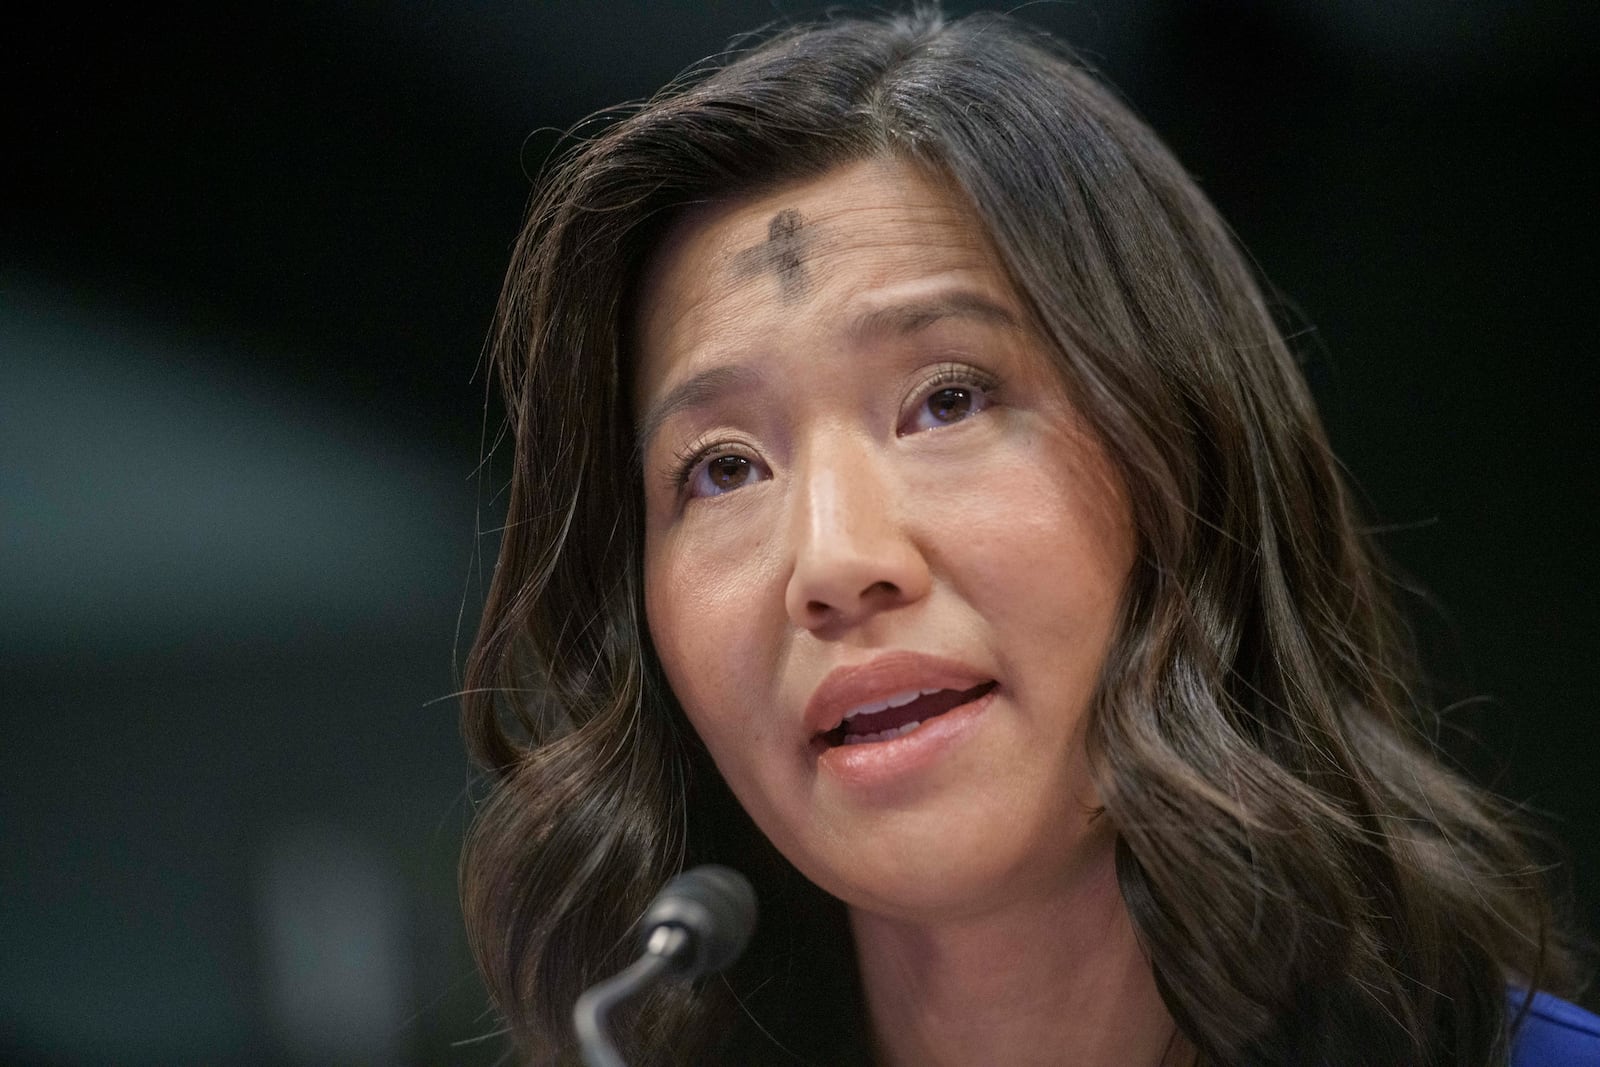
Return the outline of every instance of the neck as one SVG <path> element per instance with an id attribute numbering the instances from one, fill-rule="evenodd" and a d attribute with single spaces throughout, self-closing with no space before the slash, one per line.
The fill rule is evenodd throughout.
<path id="1" fill-rule="evenodd" d="M 1168 1067 L 1190 1063 L 1193 1055 L 1160 999 L 1149 964 L 1139 948 L 1108 856 L 1084 882 L 1064 893 L 1011 902 L 992 912 L 945 922 L 914 922 L 852 910 L 851 919 L 879 1063 L 887 1067 L 951 1067 L 1001 1063 L 1023 1067 L 1070 1064 L 1080 1067 Z"/>

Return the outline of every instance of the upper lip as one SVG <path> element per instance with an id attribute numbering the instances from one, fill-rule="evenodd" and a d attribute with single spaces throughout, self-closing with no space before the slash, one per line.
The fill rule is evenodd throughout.
<path id="1" fill-rule="evenodd" d="M 812 694 L 805 707 L 804 722 L 812 737 L 833 730 L 856 708 L 894 696 L 920 690 L 969 690 L 994 679 L 978 670 L 950 659 L 911 651 L 897 651 L 882 654 L 861 664 L 841 666 L 829 672 Z"/>

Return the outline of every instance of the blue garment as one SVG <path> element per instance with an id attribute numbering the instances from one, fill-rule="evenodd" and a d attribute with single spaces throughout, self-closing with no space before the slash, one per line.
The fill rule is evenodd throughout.
<path id="1" fill-rule="evenodd" d="M 1600 1067 L 1600 1018 L 1570 1003 L 1545 993 L 1534 994 L 1525 1019 L 1513 1038 L 1510 1067 Z M 1523 998 L 1521 991 L 1513 991 L 1509 1001 L 1513 1020 L 1522 1006 Z"/>

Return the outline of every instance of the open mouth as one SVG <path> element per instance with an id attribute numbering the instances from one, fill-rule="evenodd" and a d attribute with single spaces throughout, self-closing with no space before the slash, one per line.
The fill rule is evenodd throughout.
<path id="1" fill-rule="evenodd" d="M 996 687 L 997 682 L 989 681 L 967 690 L 942 689 L 922 693 L 907 702 L 852 714 L 832 729 L 820 735 L 821 740 L 829 747 L 887 741 L 911 732 L 927 721 L 986 695 Z"/>

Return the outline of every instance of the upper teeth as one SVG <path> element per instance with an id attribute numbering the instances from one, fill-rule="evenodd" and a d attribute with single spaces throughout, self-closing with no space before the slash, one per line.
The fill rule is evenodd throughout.
<path id="1" fill-rule="evenodd" d="M 912 690 L 894 694 L 881 700 L 867 703 L 856 707 L 845 714 L 842 721 L 846 721 L 860 715 L 867 715 L 879 713 L 895 707 L 903 706 L 923 696 L 941 692 L 941 688 Z"/>

